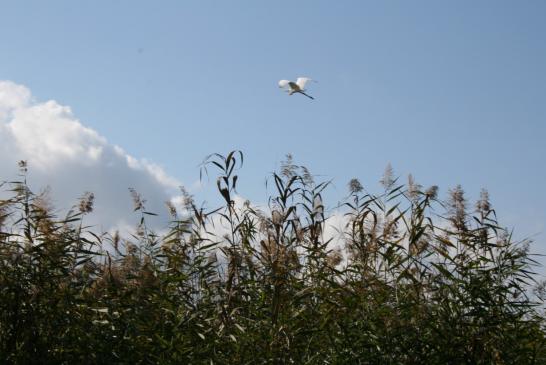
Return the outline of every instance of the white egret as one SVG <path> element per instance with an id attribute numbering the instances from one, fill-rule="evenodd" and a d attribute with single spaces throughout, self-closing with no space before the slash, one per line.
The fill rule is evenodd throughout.
<path id="1" fill-rule="evenodd" d="M 312 79 L 305 77 L 299 77 L 295 82 L 287 80 L 280 80 L 278 84 L 279 84 L 279 87 L 285 89 L 286 93 L 287 91 L 289 95 L 291 95 L 295 93 L 299 93 L 304 95 L 311 99 L 315 99 L 313 97 L 305 93 L 306 89 L 304 88 L 308 81 L 312 81 Z"/>

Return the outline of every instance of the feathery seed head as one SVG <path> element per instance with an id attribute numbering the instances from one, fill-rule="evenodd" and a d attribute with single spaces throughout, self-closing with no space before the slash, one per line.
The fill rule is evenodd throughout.
<path id="1" fill-rule="evenodd" d="M 91 213 L 93 210 L 94 198 L 94 194 L 91 192 L 85 192 L 83 196 L 80 198 L 79 202 L 79 206 L 78 206 L 80 213 L 85 214 Z"/>
<path id="2" fill-rule="evenodd" d="M 356 194 L 362 191 L 363 189 L 363 187 L 359 180 L 355 178 L 354 178 L 350 180 L 348 184 L 350 193 L 352 194 Z"/>

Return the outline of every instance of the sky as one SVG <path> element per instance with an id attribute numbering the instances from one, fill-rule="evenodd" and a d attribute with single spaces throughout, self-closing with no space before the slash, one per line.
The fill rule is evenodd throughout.
<path id="1" fill-rule="evenodd" d="M 355 176 L 371 191 L 379 191 L 378 179 L 389 162 L 402 180 L 411 172 L 421 185 L 440 185 L 440 196 L 459 183 L 463 186 L 470 200 L 477 198 L 482 187 L 487 188 L 502 224 L 514 229 L 518 237 L 534 237 L 536 251 L 546 253 L 546 41 L 546 3 L 542 1 L 360 1 L 160 1 L 3 1 L 0 7 L 0 106 L 0 180 L 12 179 L 18 158 L 28 159 L 34 186 L 51 186 L 59 204 L 67 204 L 88 189 L 95 191 L 103 213 L 121 216 L 130 206 L 128 184 L 140 191 L 155 209 L 176 194 L 176 186 L 184 185 L 194 194 L 210 200 L 215 184 L 199 184 L 199 165 L 210 153 L 242 150 L 246 158 L 239 179 L 239 194 L 253 201 L 266 202 L 265 178 L 277 169 L 287 152 L 321 178 L 332 181 L 327 197 L 332 207 L 347 194 L 347 182 Z M 308 91 L 316 100 L 281 92 L 276 83 L 281 79 L 293 79 L 303 75 L 318 81 L 309 85 Z"/>

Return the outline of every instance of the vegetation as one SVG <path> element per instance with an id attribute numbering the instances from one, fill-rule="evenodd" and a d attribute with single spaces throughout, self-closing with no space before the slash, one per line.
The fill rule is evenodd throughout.
<path id="1" fill-rule="evenodd" d="M 168 205 L 173 218 L 167 233 L 159 235 L 148 229 L 145 203 L 136 191 L 131 191 L 140 223 L 132 237 L 121 237 L 117 234 L 98 234 L 85 225 L 85 216 L 93 210 L 93 194 L 87 193 L 65 219 L 57 219 L 43 194 L 32 194 L 25 181 L 26 164 L 21 162 L 21 181 L 3 186 L 11 191 L 11 198 L 0 201 L 0 356 L 2 363 L 93 364 L 523 364 L 546 363 L 545 333 L 540 297 L 534 294 L 533 261 L 528 242 L 516 242 L 498 223 L 485 190 L 472 213 L 460 187 L 451 190 L 447 201 L 438 200 L 436 186 L 424 190 L 410 178 L 407 184 L 399 184 L 389 168 L 381 181 L 385 191 L 377 196 L 367 192 L 355 178 L 349 184 L 349 195 L 342 209 L 346 228 L 339 232 L 343 239 L 328 238 L 325 233 L 329 218 L 321 196 L 329 183 L 315 182 L 312 175 L 289 158 L 268 182 L 275 191 L 266 209 L 234 203 L 237 175 L 243 155 L 235 151 L 226 156 L 210 155 L 204 166 L 218 172 L 217 186 L 225 205 L 209 212 L 199 207 L 186 192 L 183 210 Z"/>

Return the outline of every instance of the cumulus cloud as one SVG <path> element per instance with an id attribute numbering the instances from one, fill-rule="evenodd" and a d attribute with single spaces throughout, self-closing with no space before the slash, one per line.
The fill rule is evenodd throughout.
<path id="1" fill-rule="evenodd" d="M 164 202 L 175 197 L 181 183 L 175 178 L 169 175 L 159 166 L 149 161 L 135 158 L 118 146 L 111 144 L 96 131 L 83 125 L 74 115 L 69 107 L 61 105 L 53 100 L 42 102 L 34 100 L 30 91 L 27 87 L 8 81 L 0 81 L 0 180 L 15 180 L 18 173 L 17 161 L 26 160 L 29 166 L 28 178 L 31 189 L 37 191 L 50 186 L 54 206 L 69 209 L 86 190 L 95 193 L 95 213 L 90 216 L 90 224 L 101 224 L 103 229 L 107 230 L 132 224 L 136 217 L 131 217 L 132 205 L 128 190 L 129 186 L 135 189 L 147 200 L 146 209 L 158 213 L 165 214 Z M 157 219 L 156 224 L 162 224 L 162 219 Z"/>

